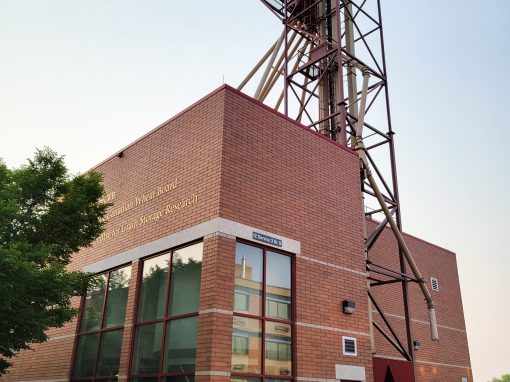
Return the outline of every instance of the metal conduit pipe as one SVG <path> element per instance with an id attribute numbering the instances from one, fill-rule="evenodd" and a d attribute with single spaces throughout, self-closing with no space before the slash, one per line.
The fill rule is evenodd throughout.
<path id="1" fill-rule="evenodd" d="M 305 101 L 306 91 L 308 85 L 309 79 L 307 76 L 304 77 L 303 88 L 300 99 L 300 105 L 303 105 Z M 302 117 L 302 113 L 301 111 L 297 117 L 297 121 L 301 123 Z M 300 108 L 301 110 L 301 107 Z"/>
<path id="2" fill-rule="evenodd" d="M 433 299 L 419 270 L 410 251 L 405 242 L 404 238 L 391 214 L 391 213 L 385 202 L 384 197 L 375 180 L 370 169 L 366 154 L 366 148 L 364 144 L 362 136 L 366 102 L 368 87 L 368 83 L 370 75 L 368 70 L 365 67 L 362 71 L 363 75 L 363 82 L 358 119 L 355 125 L 356 139 L 356 150 L 360 159 L 360 163 L 361 169 L 364 173 L 378 201 L 404 255 L 414 275 L 417 280 L 426 302 L 429 313 L 429 319 L 431 331 L 431 337 L 433 341 L 439 341 L 438 333 L 435 306 Z"/>
<path id="3" fill-rule="evenodd" d="M 258 99 L 263 102 L 269 93 L 281 74 L 283 70 L 284 64 L 285 51 L 283 51 L 280 56 L 263 88 Z M 292 57 L 297 49 L 304 38 L 301 36 L 298 42 L 294 47 L 288 57 Z M 297 36 L 297 32 L 294 32 L 287 44 L 291 46 Z"/>
<path id="4" fill-rule="evenodd" d="M 238 87 L 237 90 L 242 90 L 246 84 L 253 76 L 267 59 L 271 54 L 275 48 L 279 40 L 278 38 L 273 44 L 265 54 L 254 67 L 241 83 Z"/>
<path id="5" fill-rule="evenodd" d="M 284 31 L 281 35 L 278 41 L 268 62 L 265 70 L 260 81 L 253 98 L 258 99 L 272 67 L 282 44 L 284 40 L 286 35 L 286 31 Z"/>
<path id="6" fill-rule="evenodd" d="M 293 68 L 292 71 L 296 70 L 303 56 L 308 48 L 311 42 L 307 41 L 306 41 L 302 49 L 298 54 L 298 56 Z M 283 89 L 276 103 L 276 105 L 274 109 L 277 110 L 279 109 L 284 97 L 284 92 Z M 305 77 L 305 88 L 307 81 L 307 77 Z M 297 121 L 300 122 L 300 116 Z M 303 101 L 301 101 L 302 105 Z"/>
<path id="7" fill-rule="evenodd" d="M 275 84 L 283 73 L 285 64 L 283 61 L 285 52 L 282 52 L 282 55 L 276 65 L 261 93 L 259 99 L 262 103 L 270 92 Z M 288 57 L 292 58 L 302 42 L 305 37 L 301 37 L 292 49 Z M 292 45 L 292 37 L 287 44 Z M 292 36 L 296 38 L 296 35 Z"/>

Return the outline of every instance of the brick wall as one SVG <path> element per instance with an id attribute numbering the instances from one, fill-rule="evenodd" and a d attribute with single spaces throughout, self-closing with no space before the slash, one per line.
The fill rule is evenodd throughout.
<path id="1" fill-rule="evenodd" d="M 437 321 L 439 326 L 439 342 L 431 342 L 428 311 L 422 294 L 417 284 L 409 283 L 409 294 L 411 318 L 411 328 L 413 339 L 418 340 L 422 347 L 415 353 L 416 361 L 415 368 L 416 380 L 426 382 L 460 381 L 463 376 L 472 381 L 470 360 L 456 260 L 456 255 L 452 252 L 429 243 L 410 235 L 405 235 L 406 242 L 424 278 L 427 282 L 436 306 Z M 394 284 L 372 288 L 372 292 L 396 331 L 404 338 L 405 330 L 403 315 L 401 286 Z M 399 270 L 396 241 L 390 229 L 385 229 L 370 253 L 371 259 L 374 263 L 393 269 Z M 381 335 L 376 333 L 377 356 L 386 357 L 402 357 Z M 439 292 L 432 291 L 430 283 L 431 276 L 437 278 L 439 283 Z M 383 323 L 378 314 L 374 314 L 376 322 Z M 375 223 L 368 226 L 373 230 Z M 412 274 L 408 266 L 408 274 Z"/>
<path id="2" fill-rule="evenodd" d="M 114 206 L 110 208 L 109 213 L 125 206 L 130 206 L 109 218 L 105 233 L 111 237 L 97 240 L 93 246 L 82 250 L 74 256 L 70 270 L 81 269 L 86 265 L 208 220 L 218 215 L 219 201 L 221 149 L 224 101 L 225 93 L 219 89 L 121 151 L 123 155 L 115 155 L 94 168 L 103 174 L 106 193 L 115 192 Z M 35 352 L 23 351 L 14 360 L 14 366 L 3 379 L 7 381 L 36 380 L 67 380 L 69 376 L 76 326 L 75 320 L 62 328 L 48 331 L 50 339 L 47 343 L 33 346 Z M 120 378 L 125 377 L 128 369 L 128 353 L 131 346 L 134 300 L 136 289 L 133 282 L 130 288 L 120 369 Z M 165 208 L 196 194 L 196 202 L 179 210 L 166 213 Z M 167 191 L 158 193 L 158 189 L 176 181 Z M 204 267 L 208 260 L 208 256 L 214 256 L 207 249 L 204 254 Z M 205 284 L 209 273 L 204 270 Z M 136 280 L 136 267 L 131 277 Z M 75 306 L 79 307 L 79 299 L 75 299 Z M 163 210 L 159 220 L 156 213 Z M 142 225 L 140 218 L 146 217 Z M 136 222 L 136 226 L 125 225 Z M 136 198 L 140 200 L 137 205 Z"/>
<path id="3" fill-rule="evenodd" d="M 372 381 L 372 356 L 370 352 L 368 310 L 362 236 L 358 159 L 354 153 L 310 131 L 225 85 L 96 167 L 103 174 L 107 193 L 116 193 L 105 233 L 94 245 L 79 252 L 74 258 L 71 269 L 82 269 L 86 265 L 215 218 L 220 217 L 299 241 L 302 250 L 295 260 L 295 316 L 296 376 L 310 380 L 335 378 L 335 364 L 357 365 L 366 367 L 368 381 Z M 204 238 L 196 377 L 198 382 L 229 380 L 231 348 L 235 245 L 236 237 L 222 234 L 213 234 Z M 35 352 L 21 352 L 5 381 L 68 380 L 77 323 L 72 322 L 63 328 L 49 330 L 50 342 L 34 346 Z M 410 243 L 411 249 L 427 254 L 419 260 L 426 266 L 430 260 L 441 264 L 429 270 L 439 278 L 440 286 L 453 296 L 438 297 L 438 316 L 441 324 L 462 330 L 439 334 L 449 343 L 464 346 L 457 333 L 465 335 L 463 318 L 456 313 L 462 310 L 456 272 L 454 255 L 415 239 Z M 129 294 L 119 380 L 127 378 L 129 355 L 132 343 L 138 262 L 134 262 Z M 386 254 L 396 246 L 387 232 L 373 252 L 375 257 L 390 265 L 392 260 Z M 403 314 L 391 295 L 382 294 L 382 303 L 390 312 L 397 326 L 403 322 L 398 316 Z M 342 355 L 342 336 L 357 337 L 358 357 Z M 426 320 L 426 311 L 413 301 L 421 297 L 412 289 L 413 317 Z M 356 312 L 351 316 L 342 314 L 341 303 L 345 298 L 356 302 Z M 436 349 L 423 344 L 423 360 L 444 361 L 443 356 L 432 357 Z M 418 364 L 428 376 L 430 367 L 436 367 L 436 375 L 444 372 L 436 364 Z M 423 323 L 413 323 L 417 338 L 422 338 Z M 459 358 L 447 360 L 468 365 L 470 358 Z M 193 201 L 180 209 L 171 207 L 184 200 Z M 381 346 L 381 353 L 392 355 L 391 350 Z"/>
<path id="4" fill-rule="evenodd" d="M 369 350 L 366 286 L 366 279 L 363 274 L 365 267 L 363 253 L 358 160 L 355 154 L 275 113 L 232 90 L 226 92 L 225 126 L 224 135 L 220 213 L 222 217 L 301 241 L 301 255 L 296 260 L 296 317 L 297 377 L 335 379 L 335 364 L 352 364 L 366 367 L 367 375 L 371 379 L 371 358 Z M 357 337 L 359 357 L 342 356 L 341 335 Z M 348 316 L 341 313 L 341 302 L 345 299 L 356 300 L 357 307 L 354 315 Z"/>

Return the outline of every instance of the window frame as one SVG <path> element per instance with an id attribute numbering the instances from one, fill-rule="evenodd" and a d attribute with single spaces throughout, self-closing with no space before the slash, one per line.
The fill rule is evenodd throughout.
<path id="1" fill-rule="evenodd" d="M 99 329 L 87 330 L 82 331 L 81 327 L 85 310 L 84 311 L 87 296 L 87 292 L 80 299 L 79 313 L 76 328 L 72 354 L 72 360 L 69 375 L 69 381 L 97 381 L 114 379 L 118 380 L 118 375 L 114 376 L 97 376 L 97 370 L 103 333 L 118 330 L 122 330 L 122 338 L 124 335 L 125 323 L 128 312 L 126 308 L 124 320 L 124 324 L 110 327 L 104 327 L 105 321 L 105 315 L 108 299 L 111 274 L 116 271 L 124 268 L 129 267 L 131 272 L 128 287 L 128 294 L 126 302 L 126 306 L 128 305 L 129 293 L 129 289 L 132 285 L 133 273 L 132 274 L 133 265 L 132 261 L 118 266 L 108 269 L 94 275 L 96 276 L 107 275 L 107 279 L 104 290 L 103 303 L 101 313 L 101 319 Z M 98 334 L 99 336 L 96 347 L 94 365 L 94 375 L 89 377 L 75 377 L 76 358 L 78 354 L 78 346 L 80 338 L 86 335 L 91 335 L 93 334 Z M 122 353 L 122 344 L 121 346 L 121 355 Z"/>
<path id="2" fill-rule="evenodd" d="M 247 344 L 248 340 L 249 342 L 249 337 L 245 335 L 235 334 L 233 334 L 232 337 L 232 354 L 241 355 L 246 355 L 250 352 L 249 351 L 248 349 L 238 350 L 240 349 L 235 350 L 234 342 L 234 338 L 241 339 L 245 340 Z"/>
<path id="3" fill-rule="evenodd" d="M 230 370 L 231 379 L 247 377 L 258 378 L 260 382 L 264 382 L 268 379 L 276 379 L 282 382 L 287 381 L 295 381 L 296 379 L 296 317 L 296 305 L 295 301 L 296 291 L 296 258 L 295 254 L 279 249 L 244 239 L 236 238 L 236 251 L 237 249 L 237 243 L 253 246 L 262 250 L 262 267 L 263 271 L 262 286 L 262 302 L 261 315 L 256 315 L 233 311 L 233 316 L 249 318 L 258 320 L 262 322 L 261 340 L 260 365 L 261 373 L 258 374 L 237 372 Z M 277 254 L 286 256 L 290 258 L 291 297 L 291 316 L 290 320 L 285 320 L 267 316 L 266 308 L 267 290 L 266 282 L 267 278 L 266 272 L 267 252 L 273 252 Z M 270 322 L 286 324 L 291 327 L 291 355 L 290 359 L 291 363 L 291 374 L 287 376 L 281 375 L 265 374 L 266 354 L 266 322 Z"/>
<path id="4" fill-rule="evenodd" d="M 245 292 L 238 292 L 238 294 L 243 296 L 245 299 L 245 304 L 244 302 L 245 310 L 249 310 L 250 306 L 249 300 L 250 296 L 250 294 Z M 235 296 L 234 297 L 234 310 L 236 305 Z"/>
<path id="5" fill-rule="evenodd" d="M 173 254 L 178 250 L 195 245 L 200 243 L 204 244 L 203 238 L 178 245 L 172 248 L 157 252 L 139 259 L 137 264 L 139 264 L 136 277 L 136 290 L 133 313 L 132 324 L 132 331 L 129 346 L 129 353 L 127 379 L 129 381 L 134 378 L 142 379 L 145 378 L 154 378 L 159 381 L 163 378 L 177 376 L 190 376 L 195 377 L 196 370 L 192 371 L 164 373 L 162 372 L 164 361 L 166 338 L 168 322 L 180 319 L 199 316 L 200 305 L 196 312 L 188 313 L 172 316 L 168 316 L 169 299 L 170 293 L 173 264 Z M 166 284 L 164 315 L 162 318 L 142 321 L 138 322 L 138 316 L 140 297 L 142 289 L 144 262 L 163 255 L 169 255 L 169 266 Z M 159 362 L 159 372 L 155 374 L 136 374 L 132 373 L 133 358 L 136 332 L 138 327 L 149 325 L 158 323 L 163 323 L 160 357 Z M 203 246 L 202 257 L 204 252 Z"/>

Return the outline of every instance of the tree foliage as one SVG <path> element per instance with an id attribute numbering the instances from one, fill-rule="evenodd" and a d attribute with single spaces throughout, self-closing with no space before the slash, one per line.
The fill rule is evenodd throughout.
<path id="1" fill-rule="evenodd" d="M 498 378 L 493 378 L 491 382 L 510 382 L 510 374 L 505 374 Z"/>
<path id="2" fill-rule="evenodd" d="M 9 169 L 0 160 L 0 375 L 4 373 L 10 364 L 6 361 L 22 349 L 30 349 L 30 343 L 40 343 L 48 340 L 45 331 L 52 327 L 60 327 L 77 315 L 77 310 L 71 307 L 71 297 L 84 294 L 91 275 L 80 272 L 71 272 L 66 269 L 71 260 L 71 254 L 88 245 L 103 231 L 103 219 L 108 205 L 102 202 L 104 192 L 101 175 L 93 172 L 71 178 L 62 158 L 50 149 L 37 150 L 33 159 L 19 169 Z"/>

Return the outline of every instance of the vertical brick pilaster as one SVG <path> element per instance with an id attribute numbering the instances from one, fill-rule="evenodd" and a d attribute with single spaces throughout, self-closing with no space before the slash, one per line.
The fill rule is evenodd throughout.
<path id="1" fill-rule="evenodd" d="M 218 235 L 204 238 L 204 249 L 201 284 L 199 328 L 197 348 L 197 382 L 214 381 L 225 381 L 229 380 L 231 353 L 232 319 L 234 274 L 235 262 L 235 239 Z"/>
<path id="2" fill-rule="evenodd" d="M 134 330 L 134 325 L 136 321 L 135 312 L 136 314 L 136 297 L 138 293 L 137 277 L 139 272 L 139 266 L 142 264 L 138 261 L 134 261 L 131 266 L 131 279 L 129 284 L 129 288 L 127 301 L 126 314 L 122 345 L 119 368 L 119 381 L 127 378 L 129 370 L 129 363 L 130 353 L 133 345 L 132 341 L 134 338 L 133 334 Z"/>

